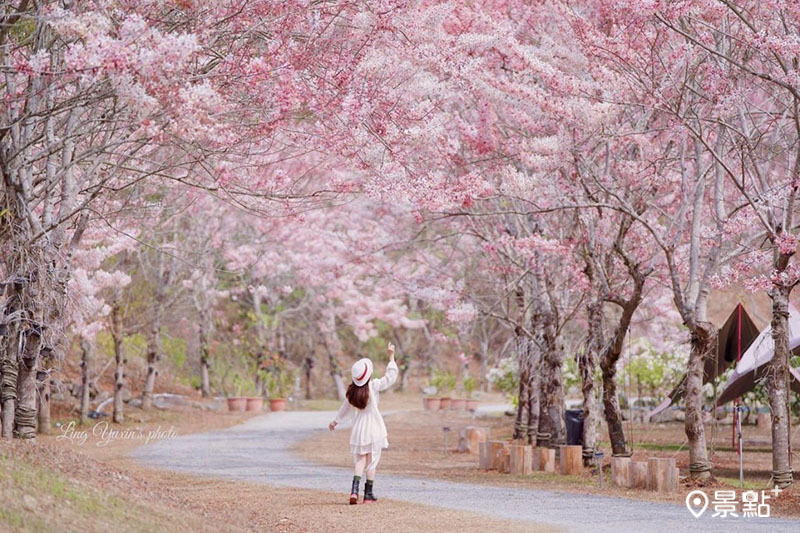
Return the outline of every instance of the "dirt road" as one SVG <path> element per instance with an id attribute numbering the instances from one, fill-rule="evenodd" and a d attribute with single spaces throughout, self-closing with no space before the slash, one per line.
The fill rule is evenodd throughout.
<path id="1" fill-rule="evenodd" d="M 800 520 L 753 518 L 713 518 L 708 511 L 698 519 L 693 518 L 684 506 L 564 492 L 484 486 L 381 474 L 379 470 L 375 489 L 379 497 L 477 513 L 490 517 L 514 520 L 571 531 L 613 532 L 644 531 L 673 533 L 677 531 L 718 531 L 728 533 L 740 531 L 800 531 Z M 240 480 L 286 487 L 313 489 L 346 494 L 352 474 L 350 468 L 323 466 L 297 456 L 290 451 L 292 444 L 316 431 L 324 431 L 332 416 L 330 412 L 282 412 L 257 417 L 226 430 L 195 434 L 163 440 L 135 449 L 132 454 L 135 459 L 147 465 L 190 474 L 234 481 Z"/>

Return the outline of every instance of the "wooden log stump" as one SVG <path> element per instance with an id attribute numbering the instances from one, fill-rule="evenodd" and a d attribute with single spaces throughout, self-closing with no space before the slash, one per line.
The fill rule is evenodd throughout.
<path id="1" fill-rule="evenodd" d="M 467 426 L 465 432 L 467 451 L 470 453 L 478 453 L 479 449 L 479 445 L 481 442 L 485 442 L 489 440 L 490 431 L 488 427 Z"/>
<path id="2" fill-rule="evenodd" d="M 479 469 L 484 470 L 491 470 L 492 466 L 492 458 L 490 444 L 487 442 L 480 442 L 479 445 Z"/>
<path id="3" fill-rule="evenodd" d="M 519 475 L 522 473 L 523 463 L 523 457 L 524 453 L 523 446 L 524 445 L 518 444 L 514 440 L 510 447 L 510 462 L 509 469 L 511 474 Z"/>
<path id="4" fill-rule="evenodd" d="M 676 492 L 678 485 L 678 473 L 676 465 L 676 460 L 673 458 L 648 458 L 648 464 L 647 489 L 659 492 Z"/>
<path id="5" fill-rule="evenodd" d="M 611 457 L 611 479 L 612 483 L 620 487 L 625 487 L 627 488 L 631 486 L 631 464 L 632 462 L 630 457 Z"/>
<path id="6" fill-rule="evenodd" d="M 547 448 L 543 455 L 543 471 L 545 472 L 554 473 L 556 470 L 556 450 Z"/>
<path id="7" fill-rule="evenodd" d="M 533 445 L 525 445 L 524 449 L 523 466 L 523 475 L 528 475 L 532 474 L 533 470 Z"/>
<path id="8" fill-rule="evenodd" d="M 555 456 L 555 450 L 544 447 L 533 448 L 533 470 L 538 471 L 551 472 L 555 472 L 555 467 L 556 463 Z"/>
<path id="9" fill-rule="evenodd" d="M 489 441 L 490 448 L 491 462 L 491 469 L 494 470 L 502 471 L 502 466 L 503 456 L 502 452 L 507 448 L 508 444 L 506 441 Z"/>
<path id="10" fill-rule="evenodd" d="M 467 440 L 466 435 L 466 428 L 461 428 L 459 431 L 459 436 L 458 443 L 456 449 L 456 453 L 467 453 L 469 452 Z"/>
<path id="11" fill-rule="evenodd" d="M 647 489 L 648 483 L 648 463 L 643 461 L 632 461 L 630 467 L 630 476 L 629 487 L 637 489 Z"/>
<path id="12" fill-rule="evenodd" d="M 502 459 L 499 471 L 506 474 L 510 473 L 510 447 L 506 447 L 501 451 L 501 455 Z"/>
<path id="13" fill-rule="evenodd" d="M 517 475 L 529 475 L 532 471 L 532 446 L 521 444 L 512 444 L 510 448 L 510 473 Z"/>
<path id="14" fill-rule="evenodd" d="M 563 475 L 579 475 L 582 471 L 583 462 L 582 457 L 582 446 L 579 445 L 575 446 L 565 445 L 567 446 L 559 446 L 559 453 L 560 473 Z"/>

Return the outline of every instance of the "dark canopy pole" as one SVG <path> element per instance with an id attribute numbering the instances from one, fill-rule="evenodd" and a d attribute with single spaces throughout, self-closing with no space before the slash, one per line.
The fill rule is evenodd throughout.
<path id="1" fill-rule="evenodd" d="M 738 396 L 736 402 L 736 406 L 734 410 L 734 424 L 732 428 L 732 432 L 735 430 L 738 434 L 738 450 L 740 482 L 740 487 L 744 487 L 743 480 L 743 445 L 742 440 L 741 403 L 741 396 Z M 737 307 L 738 314 L 737 335 L 737 356 L 736 363 L 738 364 L 742 356 L 742 338 L 741 331 L 742 309 L 741 302 Z M 734 438 L 734 445 L 735 443 L 735 436 Z"/>

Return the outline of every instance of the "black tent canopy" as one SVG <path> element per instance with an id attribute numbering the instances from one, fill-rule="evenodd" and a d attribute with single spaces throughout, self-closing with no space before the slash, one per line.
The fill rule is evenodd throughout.
<path id="1" fill-rule="evenodd" d="M 736 363 L 738 357 L 746 351 L 760 334 L 759 330 L 741 303 L 739 303 L 732 311 L 719 332 L 717 349 L 712 356 L 706 358 L 704 366 L 703 385 L 715 379 L 727 370 L 732 365 Z M 672 390 L 664 401 L 650 412 L 649 416 L 655 416 L 685 396 L 687 376 L 685 373 L 677 386 Z"/>

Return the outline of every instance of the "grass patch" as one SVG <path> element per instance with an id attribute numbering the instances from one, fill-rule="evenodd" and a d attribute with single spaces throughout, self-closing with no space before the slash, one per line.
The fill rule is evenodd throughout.
<path id="1" fill-rule="evenodd" d="M 762 480 L 762 482 L 751 481 L 745 480 L 743 490 L 760 490 L 764 488 L 764 484 Z M 715 476 L 717 480 L 730 485 L 734 487 L 739 488 L 740 486 L 740 482 L 738 478 L 734 478 Z"/>
<path id="2" fill-rule="evenodd" d="M 143 411 L 139 409 L 126 408 L 124 415 L 124 421 L 120 424 L 114 423 L 111 416 L 106 416 L 96 419 L 91 419 L 85 424 L 81 424 L 79 417 L 61 417 L 53 419 L 53 430 L 57 432 L 60 428 L 64 428 L 74 421 L 76 429 L 83 429 L 91 433 L 93 427 L 97 424 L 104 422 L 110 424 L 116 429 L 140 427 L 145 424 L 164 423 L 171 423 L 176 424 L 182 419 L 182 413 L 180 412 L 154 408 L 148 411 Z M 110 408 L 106 408 L 105 412 L 110 413 Z"/>
<path id="3" fill-rule="evenodd" d="M 647 443 L 633 443 L 632 447 L 641 449 L 659 451 L 684 451 L 687 449 L 685 444 Z M 766 453 L 772 453 L 771 448 L 745 448 L 743 452 Z M 734 452 L 738 450 L 728 446 L 716 446 L 713 451 L 722 452 Z M 604 443 L 605 445 L 610 447 L 610 443 Z"/>
<path id="4" fill-rule="evenodd" d="M 298 402 L 298 410 L 317 411 L 337 411 L 342 403 L 337 400 L 329 399 L 313 399 L 311 400 L 303 400 Z"/>
<path id="5" fill-rule="evenodd" d="M 153 531 L 166 530 L 179 531 L 203 529 L 199 524 L 166 508 L 150 506 L 135 500 L 128 495 L 123 496 L 108 490 L 102 490 L 71 479 L 61 473 L 30 464 L 5 452 L 0 452 L 0 500 L 4 501 L 0 509 L 0 530 L 26 532 L 58 532 L 66 530 L 103 531 Z"/>
<path id="6" fill-rule="evenodd" d="M 638 447 L 640 449 L 658 451 L 670 451 L 675 452 L 686 449 L 686 446 L 682 444 L 664 443 L 634 443 L 630 445 L 635 451 Z M 610 448 L 610 443 L 608 445 Z"/>

